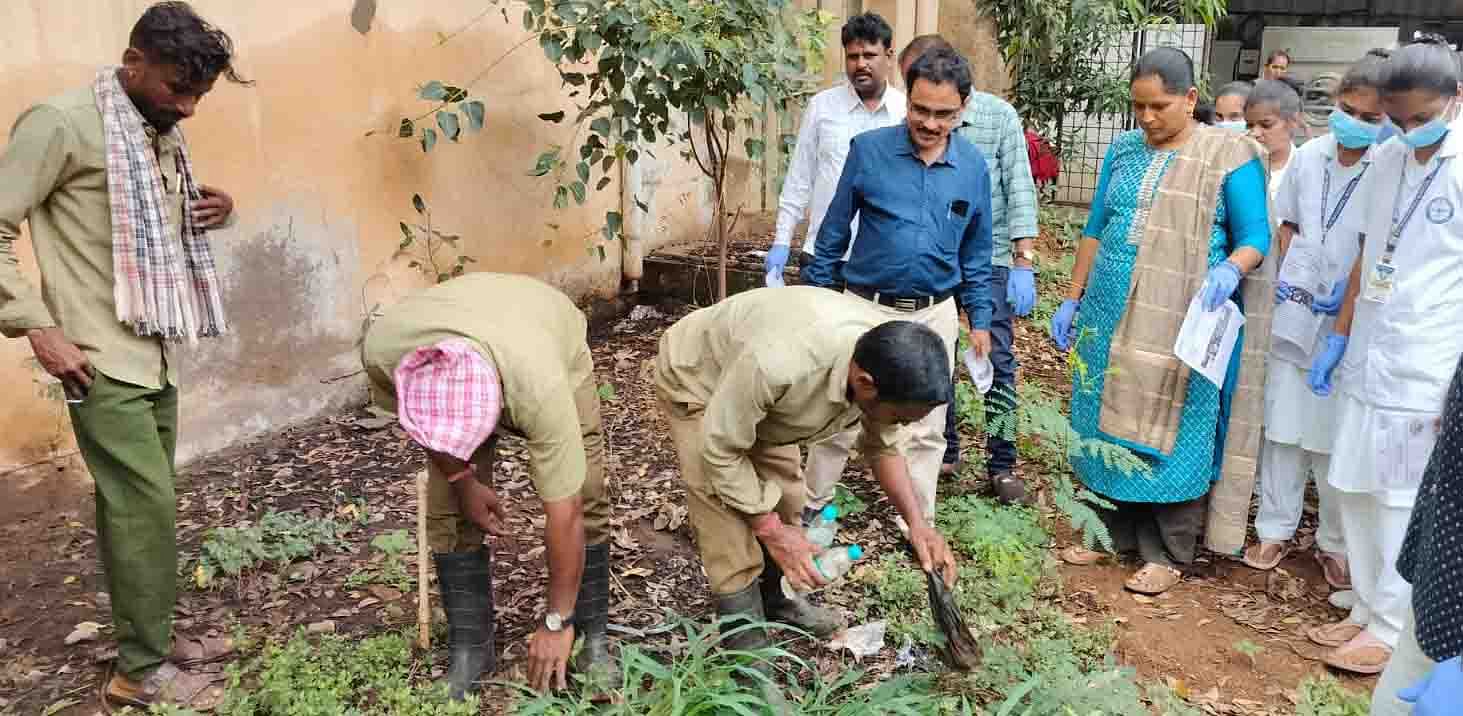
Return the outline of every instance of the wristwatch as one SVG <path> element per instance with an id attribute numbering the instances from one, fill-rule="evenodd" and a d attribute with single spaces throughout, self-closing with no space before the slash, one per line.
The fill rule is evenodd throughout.
<path id="1" fill-rule="evenodd" d="M 564 616 L 555 611 L 548 611 L 542 619 L 542 624 L 548 631 L 555 632 L 563 631 L 572 621 L 573 615 Z"/>

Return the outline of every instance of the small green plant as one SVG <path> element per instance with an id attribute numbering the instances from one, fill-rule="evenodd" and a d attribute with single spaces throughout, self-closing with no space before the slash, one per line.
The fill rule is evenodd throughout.
<path id="1" fill-rule="evenodd" d="M 1371 698 L 1367 693 L 1348 690 L 1336 679 L 1328 674 L 1318 677 L 1307 677 L 1299 683 L 1296 716 L 1367 716 L 1371 711 Z"/>
<path id="2" fill-rule="evenodd" d="M 617 389 L 613 383 L 606 383 L 598 386 L 597 390 L 597 394 L 600 400 L 604 402 L 616 402 L 618 399 Z"/>
<path id="3" fill-rule="evenodd" d="M 408 637 L 398 634 L 385 634 L 361 640 L 337 635 L 311 640 L 302 631 L 284 643 L 268 644 L 259 655 L 229 669 L 229 679 L 224 701 L 215 712 L 221 716 L 272 716 L 278 714 L 351 714 L 357 716 L 472 716 L 478 713 L 477 699 L 459 703 L 449 701 L 444 686 L 422 683 L 419 676 L 429 670 L 414 661 Z M 171 716 L 185 716 L 186 711 Z"/>
<path id="4" fill-rule="evenodd" d="M 508 711 L 516 716 L 567 716 L 592 712 L 604 716 L 673 716 L 681 714 L 765 714 L 769 706 L 762 687 L 774 679 L 801 716 L 857 716 L 865 714 L 916 716 L 932 713 L 931 706 L 940 703 L 931 692 L 932 678 L 920 676 L 897 677 L 868 690 L 855 687 L 864 674 L 858 669 L 842 669 L 832 681 L 822 676 L 821 671 L 780 646 L 748 651 L 726 649 L 722 641 L 735 632 L 721 634 L 724 621 L 705 625 L 686 620 L 679 626 L 686 645 L 663 663 L 632 644 L 621 645 L 621 661 L 624 672 L 619 699 L 610 704 L 594 704 L 594 690 L 581 685 L 566 692 L 540 695 L 518 684 L 506 684 L 524 697 Z M 736 629 L 758 628 L 769 625 L 740 625 Z M 789 632 L 779 631 L 773 624 L 774 634 L 789 636 Z"/>
<path id="5" fill-rule="evenodd" d="M 431 280 L 441 283 L 465 273 L 468 263 L 476 263 L 476 258 L 460 253 L 461 235 L 446 234 L 434 228 L 431 211 L 422 197 L 415 193 L 412 197 L 413 207 L 424 223 L 418 224 L 398 223 L 403 237 L 393 257 L 397 259 L 409 257 L 408 267 L 417 270 Z"/>
<path id="6" fill-rule="evenodd" d="M 867 502 L 839 482 L 835 487 L 835 494 L 831 503 L 837 507 L 840 520 L 864 512 L 869 508 Z"/>
<path id="7" fill-rule="evenodd" d="M 342 536 L 353 526 L 326 518 L 313 518 L 298 512 L 276 512 L 270 511 L 254 524 L 241 526 L 215 528 L 204 538 L 199 559 L 193 572 L 193 580 L 198 588 L 210 587 L 220 575 L 235 577 L 262 564 L 283 565 L 312 555 L 321 549 L 338 547 Z"/>
<path id="8" fill-rule="evenodd" d="M 1260 654 L 1264 652 L 1265 648 L 1247 639 L 1235 643 L 1233 646 L 1234 650 L 1248 658 L 1253 669 L 1258 667 L 1257 660 Z"/>
<path id="9" fill-rule="evenodd" d="M 354 589 L 373 584 L 378 584 L 393 587 L 402 592 L 411 590 L 415 582 L 403 556 L 415 546 L 406 529 L 399 529 L 374 537 L 371 542 L 371 547 L 381 553 L 382 557 L 376 566 L 359 569 L 349 575 L 346 581 L 347 587 Z"/>

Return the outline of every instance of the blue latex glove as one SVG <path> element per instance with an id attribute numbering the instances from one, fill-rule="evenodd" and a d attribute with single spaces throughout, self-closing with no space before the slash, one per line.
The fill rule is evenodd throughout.
<path id="1" fill-rule="evenodd" d="M 1407 703 L 1414 704 L 1412 712 L 1413 716 L 1447 716 L 1458 713 L 1458 704 L 1463 703 L 1463 664 L 1459 656 L 1437 664 L 1429 674 L 1416 684 L 1398 692 L 1396 697 Z"/>
<path id="2" fill-rule="evenodd" d="M 1203 297 L 1203 306 L 1206 311 L 1212 311 L 1216 310 L 1233 295 L 1241 279 L 1241 275 L 1237 266 L 1227 260 L 1213 267 L 1207 275 Z"/>
<path id="3" fill-rule="evenodd" d="M 1065 299 L 1052 318 L 1050 329 L 1052 338 L 1056 346 L 1062 350 L 1068 350 L 1075 337 L 1075 320 L 1079 305 L 1079 301 L 1072 299 Z"/>
<path id="4" fill-rule="evenodd" d="M 772 244 L 765 261 L 765 272 L 772 273 L 783 274 L 789 259 L 790 249 L 790 245 L 782 244 Z"/>
<path id="5" fill-rule="evenodd" d="M 1285 303 L 1289 299 L 1292 289 L 1290 285 L 1281 281 L 1277 281 L 1275 295 L 1275 304 L 1278 305 Z"/>
<path id="6" fill-rule="evenodd" d="M 1312 308 L 1313 313 L 1334 316 L 1338 315 L 1344 300 L 1350 276 L 1336 283 L 1330 296 L 1325 298 L 1318 297 L 1314 300 Z"/>
<path id="7" fill-rule="evenodd" d="M 1349 340 L 1347 336 L 1332 334 L 1327 337 L 1323 350 L 1314 359 L 1310 369 L 1308 381 L 1311 389 L 1318 396 L 1329 396 L 1332 389 L 1331 380 L 1333 371 L 1339 364 L 1345 352 Z"/>
<path id="8" fill-rule="evenodd" d="M 1010 270 L 1006 290 L 1006 299 L 1015 315 L 1022 317 L 1028 316 L 1036 304 L 1036 292 L 1034 272 L 1031 267 L 1014 267 Z"/>

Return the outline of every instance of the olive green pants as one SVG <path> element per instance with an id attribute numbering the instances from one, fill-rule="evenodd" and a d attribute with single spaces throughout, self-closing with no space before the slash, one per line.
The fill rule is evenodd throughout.
<path id="1" fill-rule="evenodd" d="M 604 463 L 604 441 L 597 386 L 592 377 L 576 388 L 575 399 L 586 460 L 585 480 L 580 492 L 583 504 L 583 515 L 586 546 L 601 544 L 608 539 L 610 509 L 606 491 Z M 485 532 L 461 514 L 455 493 L 444 475 L 428 461 L 427 533 L 429 545 L 433 552 L 444 553 L 477 550 L 483 543 Z M 497 440 L 495 435 L 482 445 L 474 455 L 472 463 L 478 467 L 478 480 L 491 486 Z"/>
<path id="2" fill-rule="evenodd" d="M 117 671 L 130 679 L 140 680 L 171 653 L 172 614 L 176 599 L 177 577 L 175 458 L 178 399 L 176 388 L 165 383 L 160 391 L 117 381 L 98 372 L 86 400 L 70 407 L 70 417 L 82 456 L 94 480 L 98 544 L 111 602 L 113 623 L 118 644 Z"/>

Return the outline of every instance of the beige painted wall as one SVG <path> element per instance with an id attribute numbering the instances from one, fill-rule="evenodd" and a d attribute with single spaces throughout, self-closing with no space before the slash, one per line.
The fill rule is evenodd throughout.
<path id="1" fill-rule="evenodd" d="M 1010 80 L 996 42 L 994 23 L 980 12 L 980 5 L 984 2 L 996 2 L 1000 0 L 942 0 L 938 9 L 940 31 L 971 63 L 975 89 L 1004 97 L 1010 86 Z"/>
<path id="2" fill-rule="evenodd" d="M 229 189 L 237 201 L 238 225 L 214 235 L 234 333 L 185 357 L 181 457 L 185 459 L 364 398 L 357 377 L 326 383 L 358 369 L 354 347 L 365 308 L 422 284 L 420 278 L 391 256 L 400 238 L 397 221 L 412 218 L 410 195 L 420 191 L 433 208 L 436 226 L 460 234 L 478 269 L 543 275 L 577 297 L 614 294 L 620 282 L 620 252 L 612 245 L 604 262 L 590 257 L 584 237 L 597 231 L 605 211 L 618 203 L 618 185 L 607 188 L 585 207 L 555 212 L 550 203 L 551 180 L 526 176 L 537 153 L 550 143 L 569 143 L 572 128 L 544 124 L 534 115 L 561 107 L 559 82 L 534 42 L 516 51 L 470 89 L 487 103 L 487 130 L 425 156 L 415 144 L 389 136 L 363 136 L 427 107 L 414 99 L 414 86 L 431 77 L 466 82 L 526 35 L 493 11 L 444 46 L 437 37 L 470 24 L 490 5 L 483 0 L 383 1 L 367 34 L 352 29 L 350 0 L 320 2 L 195 0 L 200 12 L 235 38 L 241 71 L 258 82 L 252 89 L 220 83 L 185 125 L 201 180 Z M 51 95 L 90 82 L 98 65 L 120 59 L 128 30 L 149 3 L 143 0 L 8 0 L 0 5 L 6 48 L 0 55 L 0 124 L 7 128 L 24 108 Z M 0 436 L 0 480 L 23 491 L 55 481 L 57 464 L 68 475 L 80 475 L 62 404 L 41 398 L 25 340 L 0 340 Z M 667 150 L 641 168 L 641 197 L 652 209 L 638 224 L 651 245 L 700 232 L 711 212 L 697 175 Z M 19 245 L 33 277 L 28 239 Z M 523 310 L 529 307 L 484 307 L 489 310 Z"/>

